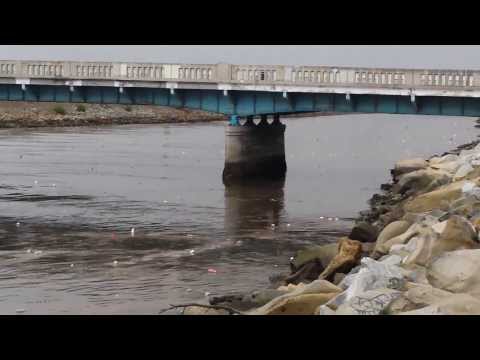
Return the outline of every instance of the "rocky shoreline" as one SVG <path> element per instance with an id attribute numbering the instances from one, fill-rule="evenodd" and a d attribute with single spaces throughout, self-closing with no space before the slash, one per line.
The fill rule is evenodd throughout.
<path id="1" fill-rule="evenodd" d="M 159 106 L 137 105 L 112 105 L 90 104 L 58 103 L 4 102 L 0 102 L 0 128 L 24 128 L 57 127 L 91 126 L 137 124 L 182 123 L 188 123 L 218 121 L 224 121 L 228 118 L 222 115 L 198 110 L 181 109 Z"/>
<path id="2" fill-rule="evenodd" d="M 443 154 L 426 159 L 412 159 L 399 161 L 391 172 L 392 182 L 381 186 L 382 193 L 374 195 L 370 201 L 370 209 L 361 213 L 348 237 L 340 238 L 337 244 L 310 247 L 298 252 L 290 263 L 291 273 L 271 277 L 271 289 L 265 289 L 246 294 L 212 297 L 208 300 L 211 305 L 193 304 L 182 306 L 184 315 L 224 315 L 231 314 L 254 315 L 463 315 L 480 314 L 480 143 L 476 141 Z"/>

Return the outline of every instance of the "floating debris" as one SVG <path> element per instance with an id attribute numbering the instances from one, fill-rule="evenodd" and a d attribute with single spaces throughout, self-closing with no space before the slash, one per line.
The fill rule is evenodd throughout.
<path id="1" fill-rule="evenodd" d="M 38 250 L 33 253 L 36 255 L 41 254 L 44 252 L 42 250 Z"/>
<path id="2" fill-rule="evenodd" d="M 28 249 L 27 252 L 28 253 L 32 253 L 32 249 Z"/>
<path id="3" fill-rule="evenodd" d="M 187 234 L 186 237 L 191 238 L 194 236 L 190 234 Z"/>
<path id="4" fill-rule="evenodd" d="M 131 231 L 131 237 L 134 237 L 135 235 L 135 228 L 132 228 Z"/>
<path id="5" fill-rule="evenodd" d="M 16 309 L 16 313 L 23 313 L 27 310 L 24 309 Z"/>
<path id="6" fill-rule="evenodd" d="M 205 292 L 205 297 L 207 297 L 211 295 L 211 293 L 209 292 Z"/>
<path id="7" fill-rule="evenodd" d="M 192 290 L 193 289 L 190 288 L 186 289 L 186 292 L 191 292 Z"/>
<path id="8" fill-rule="evenodd" d="M 118 265 L 118 261 L 116 259 L 114 262 L 113 260 L 113 265 L 116 266 Z"/>
<path id="9" fill-rule="evenodd" d="M 208 271 L 208 273 L 217 273 L 217 270 L 213 269 L 214 268 L 209 268 Z"/>
<path id="10" fill-rule="evenodd" d="M 37 185 L 38 183 L 37 179 L 36 181 L 35 179 L 34 184 Z"/>
<path id="11" fill-rule="evenodd" d="M 191 250 L 189 251 L 190 255 L 194 255 L 195 254 L 195 250 Z"/>
<path id="12" fill-rule="evenodd" d="M 70 264 L 70 267 L 73 268 L 74 266 L 74 264 Z"/>
<path id="13" fill-rule="evenodd" d="M 322 220 L 326 219 L 322 216 L 318 219 Z"/>
<path id="14" fill-rule="evenodd" d="M 287 226 L 288 227 L 290 227 L 292 225 L 288 223 Z"/>
<path id="15" fill-rule="evenodd" d="M 20 222 L 17 222 L 16 225 L 16 227 L 19 227 L 20 226 Z"/>
<path id="16" fill-rule="evenodd" d="M 290 257 L 290 261 L 293 261 L 294 259 L 294 257 Z"/>
<path id="17" fill-rule="evenodd" d="M 168 203 L 168 201 L 166 200 L 164 200 L 163 203 Z"/>

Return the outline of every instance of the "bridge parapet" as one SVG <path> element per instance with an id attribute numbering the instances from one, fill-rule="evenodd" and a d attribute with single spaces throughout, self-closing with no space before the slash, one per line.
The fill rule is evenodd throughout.
<path id="1" fill-rule="evenodd" d="M 364 68 L 316 66 L 237 65 L 225 64 L 166 64 L 144 63 L 93 62 L 31 61 L 21 61 L 5 60 L 0 62 L 0 79 L 24 79 L 83 80 L 104 80 L 123 81 L 205 83 L 241 85 L 277 85 L 317 87 L 384 88 L 389 89 L 476 90 L 480 90 L 480 71 L 466 70 L 440 70 Z"/>

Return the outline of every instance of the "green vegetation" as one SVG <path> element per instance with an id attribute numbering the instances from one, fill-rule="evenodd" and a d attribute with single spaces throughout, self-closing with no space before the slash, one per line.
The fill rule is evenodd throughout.
<path id="1" fill-rule="evenodd" d="M 65 115 L 66 113 L 66 111 L 64 107 L 60 106 L 57 106 L 53 108 L 53 112 L 55 112 L 57 114 L 61 115 Z"/>
<path id="2" fill-rule="evenodd" d="M 78 105 L 77 104 L 76 111 L 79 112 L 86 112 L 86 107 L 82 104 Z"/>
<path id="3" fill-rule="evenodd" d="M 126 106 L 125 109 L 125 111 L 129 112 L 133 111 L 132 110 L 131 106 Z"/>

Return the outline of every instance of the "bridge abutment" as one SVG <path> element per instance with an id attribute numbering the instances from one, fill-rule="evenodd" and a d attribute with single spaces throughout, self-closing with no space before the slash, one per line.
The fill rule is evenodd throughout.
<path id="1" fill-rule="evenodd" d="M 225 140 L 225 165 L 223 173 L 223 180 L 225 185 L 233 183 L 239 183 L 254 179 L 266 179 L 277 180 L 284 179 L 287 169 L 285 157 L 285 144 L 284 139 L 286 126 L 280 122 L 279 117 L 276 117 L 273 123 L 269 124 L 266 116 L 262 116 L 260 123 L 256 126 L 252 117 L 247 118 L 247 122 L 243 125 L 234 126 L 230 125 L 226 127 Z"/>

